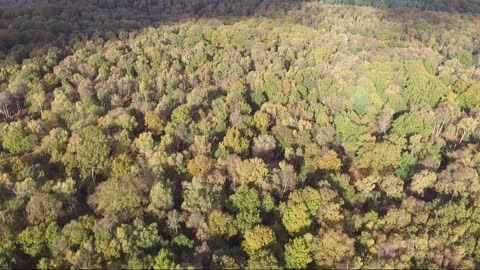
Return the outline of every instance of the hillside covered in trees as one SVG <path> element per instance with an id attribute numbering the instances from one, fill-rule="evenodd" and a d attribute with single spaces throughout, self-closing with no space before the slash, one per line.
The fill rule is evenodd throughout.
<path id="1" fill-rule="evenodd" d="M 480 268 L 480 4 L 476 1 L 366 0 L 289 1 L 285 0 L 102 0 L 0 1 L 0 268 L 101 268 L 160 269 L 211 268 L 217 269 L 388 268 Z"/>

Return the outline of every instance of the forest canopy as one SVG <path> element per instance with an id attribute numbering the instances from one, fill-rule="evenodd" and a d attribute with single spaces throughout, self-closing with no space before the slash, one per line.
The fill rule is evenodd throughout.
<path id="1" fill-rule="evenodd" d="M 331 0 L 321 1 L 253 0 L 232 1 L 204 0 L 178 1 L 156 0 L 63 0 L 55 1 L 2 1 L 0 12 L 0 268 L 125 268 L 129 269 L 240 268 L 244 269 L 314 268 L 480 268 L 480 124 L 480 10 L 477 1 L 375 0 Z"/>

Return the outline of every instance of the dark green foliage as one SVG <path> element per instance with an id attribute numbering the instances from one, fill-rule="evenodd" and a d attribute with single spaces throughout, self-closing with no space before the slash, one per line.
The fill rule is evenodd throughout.
<path id="1" fill-rule="evenodd" d="M 412 176 L 412 171 L 417 162 L 417 158 L 411 154 L 409 153 L 404 153 L 401 159 L 400 164 L 396 170 L 395 169 L 395 174 L 405 180 L 410 178 L 411 174 Z"/>

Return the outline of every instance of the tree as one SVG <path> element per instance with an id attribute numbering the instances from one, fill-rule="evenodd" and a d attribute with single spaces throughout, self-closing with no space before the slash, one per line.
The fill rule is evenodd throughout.
<path id="1" fill-rule="evenodd" d="M 312 223 L 312 218 L 315 217 L 320 206 L 321 201 L 320 194 L 318 191 L 310 187 L 307 187 L 301 190 L 296 190 L 292 192 L 289 196 L 288 202 L 281 207 L 282 215 L 282 222 L 285 227 L 290 234 L 294 234 L 299 232 L 309 227 Z"/>
<path id="2" fill-rule="evenodd" d="M 280 267 L 277 258 L 273 255 L 271 251 L 267 250 L 260 250 L 248 258 L 247 262 L 246 269 L 280 269 Z"/>
<path id="3" fill-rule="evenodd" d="M 360 202 L 365 202 L 366 200 L 374 198 L 376 194 L 375 195 L 374 191 L 378 185 L 379 185 L 381 180 L 379 176 L 374 175 L 370 175 L 370 176 L 365 177 L 356 181 L 355 186 L 357 190 Z"/>
<path id="4" fill-rule="evenodd" d="M 418 134 L 427 139 L 432 134 L 433 128 L 433 121 L 432 117 L 428 112 L 420 111 L 413 111 L 415 112 L 410 112 L 402 115 L 398 118 L 394 120 L 393 125 L 392 133 L 404 137 L 408 137 L 412 135 Z"/>
<path id="5" fill-rule="evenodd" d="M 150 192 L 150 201 L 149 210 L 153 211 L 156 215 L 160 217 L 164 217 L 169 210 L 173 209 L 174 203 L 172 191 L 170 186 L 165 183 L 159 182 L 154 184 Z"/>
<path id="6" fill-rule="evenodd" d="M 285 251 L 284 256 L 286 263 L 286 267 L 290 269 L 303 269 L 307 268 L 308 264 L 313 261 L 310 254 L 310 248 L 308 244 L 306 239 L 311 237 L 311 235 L 305 236 L 292 239 L 285 245 Z"/>
<path id="7" fill-rule="evenodd" d="M 53 195 L 45 193 L 37 193 L 31 197 L 26 207 L 27 218 L 30 223 L 33 224 L 47 223 L 55 220 L 62 215 L 62 202 L 55 198 Z"/>
<path id="8" fill-rule="evenodd" d="M 32 151 L 36 145 L 38 141 L 38 137 L 34 134 L 30 133 L 23 125 L 21 122 L 15 122 L 10 124 L 7 132 L 2 139 L 2 144 L 3 148 L 7 150 L 13 154 L 18 154 Z"/>
<path id="9" fill-rule="evenodd" d="M 471 134 L 475 130 L 478 125 L 478 121 L 475 119 L 471 117 L 466 117 L 468 118 L 462 118 L 458 124 L 457 125 L 459 130 L 461 130 L 461 136 L 458 142 L 458 144 L 461 144 L 467 134 Z"/>
<path id="10" fill-rule="evenodd" d="M 379 115 L 377 119 L 376 127 L 376 131 L 380 134 L 382 135 L 386 133 L 391 127 L 393 118 L 393 110 L 392 110 L 388 108 L 384 108 Z"/>
<path id="11" fill-rule="evenodd" d="M 455 58 L 459 60 L 461 64 L 468 68 L 474 65 L 473 57 L 471 53 L 465 50 L 459 50 L 451 55 L 452 58 Z"/>
<path id="12" fill-rule="evenodd" d="M 410 224 L 410 223 L 412 219 L 411 214 L 409 213 L 403 209 L 390 208 L 384 218 L 385 222 L 385 229 L 388 231 L 401 231 Z"/>
<path id="13" fill-rule="evenodd" d="M 390 171 L 400 165 L 401 159 L 401 155 L 406 143 L 405 139 L 397 136 L 390 136 L 387 141 L 376 143 L 374 137 L 362 137 L 363 143 L 358 152 L 358 154 L 355 160 L 356 166 L 361 169 L 366 169 L 373 173 L 382 173 Z"/>
<path id="14" fill-rule="evenodd" d="M 238 185 L 242 186 L 243 185 L 253 184 L 257 186 L 262 190 L 268 192 L 272 189 L 270 178 L 271 178 L 269 171 L 264 161 L 258 158 L 252 158 L 254 159 L 249 159 L 239 162 L 232 173 L 233 182 L 235 186 Z"/>
<path id="15" fill-rule="evenodd" d="M 7 92 L 0 92 L 0 112 L 3 116 L 5 118 L 10 118 L 11 116 L 10 106 L 12 105 L 13 101 L 13 99 L 11 95 Z"/>
<path id="16" fill-rule="evenodd" d="M 465 192 L 469 190 L 473 192 L 479 190 L 480 186 L 478 177 L 478 173 L 473 167 L 464 165 L 460 162 L 456 161 L 451 161 L 451 163 L 447 165 L 447 168 L 439 173 L 437 177 L 438 178 L 437 182 L 434 186 L 435 190 L 443 194 L 454 196 L 459 196 Z"/>
<path id="17" fill-rule="evenodd" d="M 459 106 L 463 109 L 470 109 L 477 108 L 480 104 L 480 98 L 478 94 L 477 94 L 480 88 L 480 84 L 478 82 L 474 82 L 462 93 L 458 96 L 456 100 Z"/>
<path id="18" fill-rule="evenodd" d="M 207 174 L 211 172 L 214 168 L 215 164 L 213 160 L 205 156 L 195 156 L 194 158 L 190 160 L 187 164 L 187 171 L 193 176 L 201 174 Z"/>
<path id="19" fill-rule="evenodd" d="M 419 61 L 410 61 L 405 63 L 405 69 L 407 78 L 405 87 L 401 94 L 406 101 L 411 104 L 420 104 L 424 102 L 432 107 L 436 105 L 441 98 L 446 94 L 448 90 L 441 80 L 436 77 L 431 75 L 425 70 L 425 66 Z"/>
<path id="20" fill-rule="evenodd" d="M 222 251 L 217 251 L 213 253 L 212 260 L 212 264 L 211 262 L 210 268 L 215 269 L 240 269 L 240 267 L 232 256 L 224 255 Z"/>
<path id="21" fill-rule="evenodd" d="M 48 135 L 42 138 L 41 143 L 40 149 L 41 149 L 50 155 L 50 159 L 53 163 L 53 161 L 60 161 L 66 150 L 68 142 L 69 136 L 68 132 L 61 128 L 55 128 L 50 130 Z"/>
<path id="22" fill-rule="evenodd" d="M 395 175 L 405 180 L 409 179 L 411 177 L 412 171 L 418 160 L 416 156 L 412 155 L 411 153 L 405 152 L 404 154 L 403 152 L 399 165 L 395 171 Z"/>
<path id="23" fill-rule="evenodd" d="M 354 245 L 355 241 L 346 234 L 341 229 L 337 228 L 330 228 L 320 235 L 314 238 L 312 245 L 311 244 L 313 258 L 317 267 L 322 268 L 332 268 L 345 261 L 351 260 L 355 253 L 355 249 Z"/>
<path id="24" fill-rule="evenodd" d="M 318 219 L 318 223 L 323 225 L 324 224 L 331 224 L 336 223 L 342 221 L 344 217 L 342 208 L 344 203 L 343 199 L 340 197 L 336 191 L 332 189 L 330 183 L 322 180 L 319 184 L 320 188 L 319 191 L 321 200 L 319 209 L 317 211 L 316 215 Z"/>
<path id="25" fill-rule="evenodd" d="M 404 196 L 404 189 L 403 191 L 404 181 L 401 179 L 393 175 L 390 175 L 383 177 L 381 182 L 380 185 L 381 190 L 388 196 L 392 198 L 400 198 Z"/>
<path id="26" fill-rule="evenodd" d="M 364 126 L 361 120 L 358 115 L 353 112 L 347 113 L 338 113 L 335 117 L 334 122 L 337 135 L 342 141 L 343 143 L 348 144 L 352 144 L 356 143 L 362 134 L 368 130 L 368 128 Z"/>
<path id="27" fill-rule="evenodd" d="M 240 187 L 234 194 L 230 195 L 229 199 L 229 203 L 231 206 L 237 213 L 235 221 L 235 225 L 243 234 L 250 229 L 256 224 L 261 223 L 260 212 L 260 205 L 261 207 L 260 197 L 258 193 L 255 189 L 249 189 L 246 185 Z"/>
<path id="28" fill-rule="evenodd" d="M 29 110 L 32 112 L 40 112 L 41 116 L 43 113 L 43 104 L 45 103 L 46 99 L 46 95 L 43 89 L 35 89 L 37 90 L 30 91 L 27 96 L 27 100 L 29 100 L 30 106 Z"/>
<path id="29" fill-rule="evenodd" d="M 176 234 L 180 228 L 182 223 L 184 223 L 186 219 L 186 213 L 182 212 L 178 212 L 175 208 L 167 213 L 167 221 L 166 221 L 168 228 Z"/>
<path id="30" fill-rule="evenodd" d="M 110 179 L 101 183 L 96 187 L 95 192 L 88 199 L 89 205 L 97 212 L 105 216 L 109 214 L 117 215 L 123 217 L 133 217 L 141 215 L 143 211 L 143 207 L 147 205 L 148 201 L 147 191 L 149 191 L 149 187 L 146 181 L 140 176 L 132 175 L 128 175 L 118 179 Z"/>
<path id="31" fill-rule="evenodd" d="M 151 267 L 154 269 L 179 269 L 179 267 L 175 262 L 173 259 L 173 253 L 166 249 L 162 248 L 159 252 L 157 256 L 155 258 L 153 263 Z"/>
<path id="32" fill-rule="evenodd" d="M 208 218 L 208 226 L 212 235 L 222 236 L 227 238 L 231 238 L 237 234 L 237 230 L 235 226 L 234 225 L 234 219 L 233 217 L 218 210 L 213 210 L 210 214 Z"/>
<path id="33" fill-rule="evenodd" d="M 163 133 L 166 122 L 159 114 L 154 111 L 147 111 L 144 116 L 145 126 L 152 132 L 157 135 L 159 135 Z"/>
<path id="34" fill-rule="evenodd" d="M 112 161 L 111 167 L 111 171 L 110 176 L 113 178 L 120 178 L 124 176 L 135 172 L 136 169 L 131 157 L 127 154 L 125 152 L 114 157 Z"/>
<path id="35" fill-rule="evenodd" d="M 15 183 L 15 192 L 17 196 L 22 197 L 30 197 L 36 193 L 37 187 L 35 182 L 32 178 L 28 178 L 24 180 L 25 181 Z"/>
<path id="36" fill-rule="evenodd" d="M 254 115 L 254 122 L 256 127 L 262 131 L 266 131 L 269 127 L 271 125 L 271 121 L 270 116 L 266 113 L 262 111 L 256 111 Z"/>
<path id="37" fill-rule="evenodd" d="M 325 171 L 332 172 L 337 172 L 341 170 L 342 164 L 341 160 L 338 158 L 338 154 L 334 151 L 332 150 L 328 150 L 318 161 L 318 165 L 320 169 Z"/>
<path id="38" fill-rule="evenodd" d="M 18 241 L 21 245 L 22 248 L 25 253 L 33 257 L 37 257 L 44 256 L 48 254 L 48 249 L 59 237 L 59 229 L 56 223 L 44 223 L 32 227 L 28 227 L 24 230 L 18 235 Z"/>
<path id="39" fill-rule="evenodd" d="M 254 189 L 249 188 L 246 186 L 241 186 L 234 194 L 229 197 L 229 200 L 235 210 L 241 212 L 251 212 L 258 211 L 260 205 L 260 201 L 258 192 Z"/>
<path id="40" fill-rule="evenodd" d="M 295 205 L 289 205 L 288 203 L 286 208 L 283 212 L 282 221 L 285 227 L 290 234 L 294 234 L 299 232 L 309 227 L 313 223 L 308 213 L 307 207 L 303 204 Z"/>
<path id="41" fill-rule="evenodd" d="M 172 111 L 171 118 L 172 123 L 176 123 L 178 124 L 183 123 L 187 124 L 191 122 L 192 121 L 190 108 L 189 108 L 187 104 L 184 104 L 179 106 Z"/>
<path id="42" fill-rule="evenodd" d="M 181 208 L 191 213 L 197 212 L 210 213 L 214 209 L 220 207 L 224 198 L 224 186 L 227 179 L 218 171 L 216 171 L 209 175 L 197 175 L 193 177 L 191 181 L 186 181 L 182 182 L 183 190 L 183 202 Z"/>
<path id="43" fill-rule="evenodd" d="M 437 175 L 433 172 L 431 172 L 427 170 L 423 170 L 419 173 L 415 174 L 412 178 L 411 187 L 412 191 L 420 195 L 423 195 L 426 188 L 433 188 L 437 180 Z"/>
<path id="44" fill-rule="evenodd" d="M 294 188 L 299 181 L 298 177 L 293 166 L 283 161 L 279 162 L 279 168 L 274 168 L 272 175 L 272 181 L 274 185 L 274 188 L 277 192 L 281 198 L 288 192 L 294 189 Z"/>
<path id="45" fill-rule="evenodd" d="M 203 213 L 198 212 L 194 212 L 188 216 L 188 218 L 186 221 L 186 227 L 193 230 L 195 232 L 195 236 L 198 240 L 202 241 L 206 241 L 210 237 L 209 230 L 207 222 L 206 217 Z"/>
<path id="46" fill-rule="evenodd" d="M 253 140 L 252 154 L 257 157 L 262 158 L 268 161 L 272 159 L 274 155 L 274 152 L 273 152 L 276 147 L 276 142 L 274 137 L 270 135 L 266 134 L 262 134 L 257 137 Z"/>
<path id="47" fill-rule="evenodd" d="M 209 142 L 207 137 L 205 136 L 195 136 L 194 141 L 194 143 L 190 146 L 189 150 L 193 155 L 198 156 L 210 156 L 212 147 L 211 143 Z"/>
<path id="48" fill-rule="evenodd" d="M 95 222 L 94 217 L 89 215 L 84 215 L 76 219 L 71 221 L 62 228 L 61 233 L 62 238 L 61 239 L 64 245 L 65 245 L 72 250 L 76 250 L 83 245 L 89 244 L 91 238 L 92 232 Z"/>
<path id="49" fill-rule="evenodd" d="M 4 224 L 0 223 L 0 240 L 2 244 L 0 247 L 0 267 L 5 269 L 10 268 L 16 263 L 16 242 L 19 242 L 20 235 L 17 235 L 17 239 L 14 239 L 15 236 L 9 227 Z"/>
<path id="50" fill-rule="evenodd" d="M 116 108 L 111 110 L 104 116 L 98 119 L 99 124 L 104 128 L 111 130 L 115 128 L 120 128 L 127 131 L 131 131 L 135 129 L 138 125 L 136 119 L 126 110 L 122 108 Z"/>
<path id="51" fill-rule="evenodd" d="M 42 231 L 41 226 L 36 226 L 32 227 L 28 227 L 24 230 L 18 235 L 18 241 L 21 245 L 24 252 L 32 257 L 36 257 L 40 255 L 45 255 L 47 249 L 44 236 L 44 227 Z"/>
<path id="52" fill-rule="evenodd" d="M 437 119 L 436 123 L 435 124 L 435 130 L 434 134 L 437 139 L 447 127 L 450 128 L 453 121 L 454 121 L 459 117 L 460 113 L 459 109 L 457 108 L 456 104 L 450 101 L 451 102 L 443 102 L 439 104 L 435 110 L 435 115 Z"/>
<path id="53" fill-rule="evenodd" d="M 128 224 L 123 224 L 119 227 L 117 227 L 116 234 L 118 238 L 124 252 L 129 254 L 133 254 L 145 249 L 153 249 L 159 246 L 162 240 L 161 236 L 159 234 L 158 225 L 157 223 L 145 224 L 143 220 L 139 218 L 135 218 L 133 222 L 133 226 Z"/>
<path id="54" fill-rule="evenodd" d="M 253 229 L 249 230 L 245 233 L 244 240 L 242 243 L 242 248 L 247 254 L 251 256 L 260 250 L 274 243 L 276 239 L 275 235 L 273 231 L 270 227 L 262 225 L 256 225 Z"/>
<path id="55" fill-rule="evenodd" d="M 154 145 L 153 134 L 150 132 L 142 132 L 144 133 L 139 134 L 135 140 L 134 141 L 134 145 L 137 150 L 142 154 L 148 156 L 152 154 L 153 149 Z"/>
<path id="56" fill-rule="evenodd" d="M 110 161 L 109 157 L 111 149 L 109 139 L 98 126 L 88 126 L 74 133 L 71 138 L 67 148 L 67 152 L 63 159 L 67 166 L 78 169 L 83 180 L 90 176 L 95 183 L 96 174 L 105 174 L 110 166 Z"/>
<path id="57" fill-rule="evenodd" d="M 227 132 L 223 140 L 220 144 L 219 149 L 223 148 L 232 153 L 235 153 L 241 155 L 246 155 L 248 154 L 249 146 L 249 141 L 242 134 L 237 128 L 232 128 L 227 131 Z"/>

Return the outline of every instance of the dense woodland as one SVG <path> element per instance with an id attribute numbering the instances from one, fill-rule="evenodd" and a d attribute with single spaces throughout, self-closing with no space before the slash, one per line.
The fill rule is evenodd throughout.
<path id="1" fill-rule="evenodd" d="M 373 1 L 199 0 L 110 0 L 4 1 L 0 6 L 0 216 L 0 268 L 127 268 L 131 269 L 204 268 L 480 268 L 480 28 L 479 4 L 475 1 Z"/>

